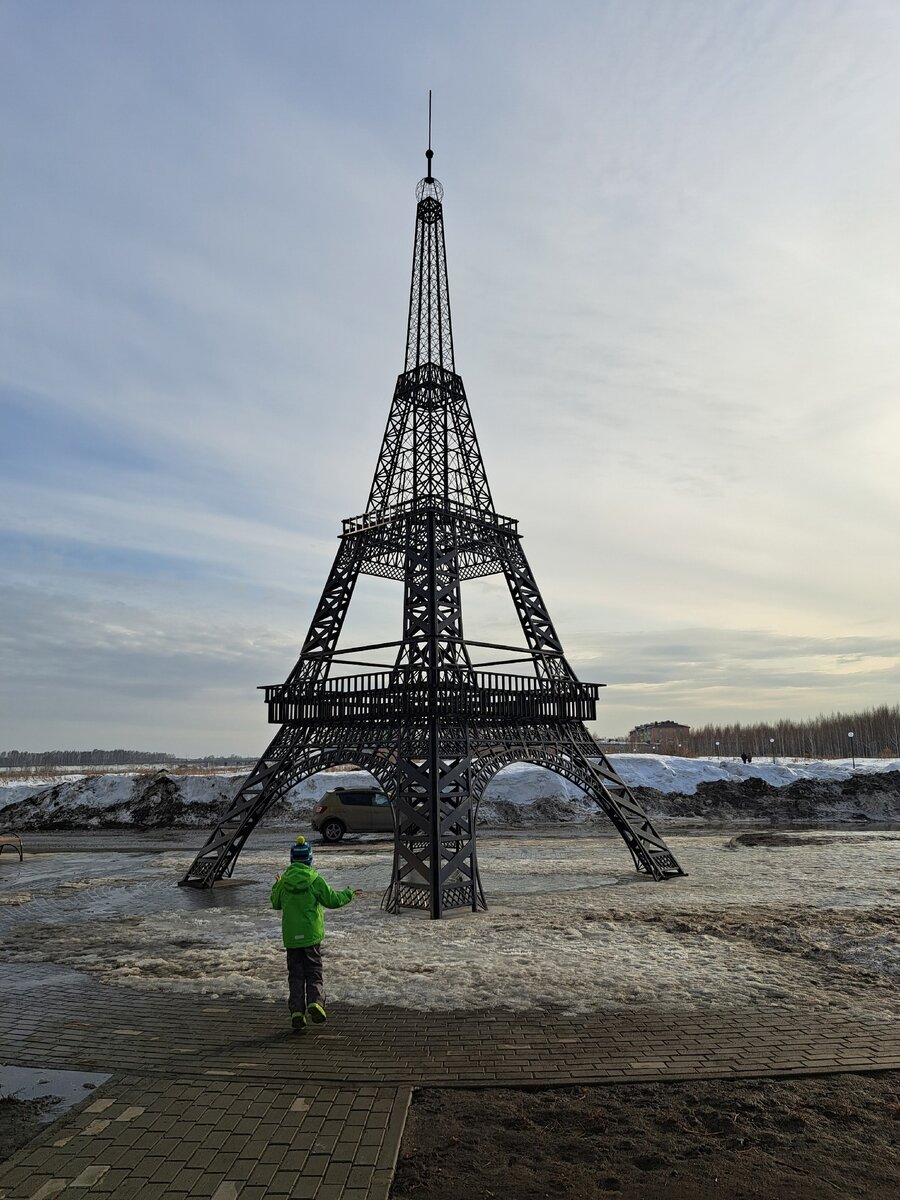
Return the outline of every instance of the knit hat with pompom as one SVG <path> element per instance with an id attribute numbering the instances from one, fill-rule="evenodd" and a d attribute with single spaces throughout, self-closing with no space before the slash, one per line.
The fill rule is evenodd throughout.
<path id="1" fill-rule="evenodd" d="M 296 843 L 291 847 L 290 858 L 292 863 L 300 863 L 309 866 L 312 864 L 313 853 L 311 845 L 307 844 L 303 836 L 299 836 L 296 840 Z"/>

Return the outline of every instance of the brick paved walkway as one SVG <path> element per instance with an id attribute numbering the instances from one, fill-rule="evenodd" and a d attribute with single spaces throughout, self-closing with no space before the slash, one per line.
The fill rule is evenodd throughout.
<path id="1" fill-rule="evenodd" d="M 261 1200 L 265 1197 L 300 1197 L 319 1200 L 367 1200 L 388 1195 L 410 1095 L 409 1088 L 340 1088 L 310 1083 L 285 1087 L 276 1080 L 270 1083 L 126 1075 L 99 1088 L 71 1119 L 62 1121 L 10 1160 L 0 1179 L 0 1197 L 40 1200 L 67 1192 L 84 1196 L 89 1192 L 109 1195 L 116 1200 L 203 1197 L 213 1200 Z"/>
<path id="2" fill-rule="evenodd" d="M 426 1014 L 387 1009 L 359 1010 L 330 1006 L 330 1023 L 300 1038 L 288 1030 L 283 1005 L 253 1001 L 197 1001 L 189 996 L 104 986 L 67 969 L 18 963 L 5 965 L 0 1025 L 0 1059 L 20 1065 L 106 1071 L 114 1075 L 88 1102 L 10 1160 L 0 1178 L 2 1200 L 39 1200 L 61 1194 L 252 1200 L 264 1197 L 306 1197 L 318 1200 L 379 1200 L 387 1196 L 413 1086 L 536 1086 L 876 1070 L 900 1067 L 900 1029 L 892 1023 L 783 1010 L 678 1014 L 600 1014 L 549 1021 L 539 1014 Z M 63 1019 L 46 1020 L 48 1008 Z"/>

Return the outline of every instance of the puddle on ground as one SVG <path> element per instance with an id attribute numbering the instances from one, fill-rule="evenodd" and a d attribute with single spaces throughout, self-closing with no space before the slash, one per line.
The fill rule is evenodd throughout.
<path id="1" fill-rule="evenodd" d="M 90 1092 L 110 1078 L 110 1074 L 103 1074 L 43 1068 L 32 1068 L 0 1063 L 0 1099 L 12 1099 L 18 1101 L 45 1101 L 46 1103 L 37 1119 L 39 1124 L 48 1124 L 56 1120 L 72 1107 L 87 1098 Z"/>

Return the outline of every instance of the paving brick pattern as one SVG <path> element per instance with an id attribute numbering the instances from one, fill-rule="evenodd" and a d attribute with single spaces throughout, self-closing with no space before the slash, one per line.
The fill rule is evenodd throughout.
<path id="1" fill-rule="evenodd" d="M 171 1198 L 175 1200 L 256 1200 L 293 1197 L 320 1200 L 373 1200 L 388 1196 L 410 1093 L 409 1089 L 270 1083 L 127 1075 L 103 1085 L 75 1115 L 58 1123 L 8 1162 L 0 1180 L 0 1195 L 6 1200 L 39 1200 L 56 1195 L 101 1194 L 116 1200 Z"/>
<path id="2" fill-rule="evenodd" d="M 221 1001 L 97 984 L 87 977 L 43 964 L 5 964 L 0 1010 L 0 1058 L 20 1065 L 106 1071 L 114 1076 L 77 1111 L 11 1159 L 0 1177 L 0 1200 L 39 1200 L 61 1194 L 252 1200 L 264 1197 L 306 1197 L 317 1200 L 381 1200 L 387 1196 L 413 1086 L 537 1086 L 878 1070 L 900 1067 L 900 1028 L 894 1023 L 783 1009 L 705 1013 L 604 1014 L 556 1019 L 533 1013 L 426 1014 L 384 1008 L 361 1010 L 330 1006 L 330 1024 L 299 1038 L 287 1028 L 283 1005 L 253 1001 Z M 51 1026 L 44 1016 L 49 992 L 57 1018 Z"/>
<path id="3" fill-rule="evenodd" d="M 212 1079 L 308 1081 L 349 1084 L 457 1086 L 553 1084 L 666 1078 L 727 1077 L 900 1067 L 900 1024 L 893 1022 L 786 1009 L 681 1013 L 599 1014 L 551 1019 L 540 1014 L 481 1013 L 420 1013 L 388 1008 L 350 1009 L 330 1005 L 330 1024 L 299 1039 L 287 1026 L 283 1005 L 257 1001 L 200 1001 L 190 996 L 100 985 L 74 972 L 52 976 L 53 1010 L 67 1015 L 51 1024 L 42 1019 L 40 996 L 49 985 L 46 965 L 15 964 L 4 969 L 16 973 L 16 994 L 5 996 L 0 1015 L 0 1044 L 8 1048 L 7 1058 L 20 1064 L 90 1070 L 191 1075 Z"/>

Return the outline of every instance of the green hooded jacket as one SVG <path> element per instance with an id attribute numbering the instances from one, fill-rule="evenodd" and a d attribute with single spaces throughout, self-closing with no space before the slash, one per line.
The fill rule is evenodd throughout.
<path id="1" fill-rule="evenodd" d="M 336 893 L 313 868 L 302 863 L 292 863 L 275 883 L 271 893 L 271 904 L 273 908 L 282 912 L 282 929 L 283 943 L 286 948 L 296 948 L 316 945 L 324 939 L 324 921 L 323 906 L 334 910 L 348 904 L 353 898 L 353 890 L 349 887 Z"/>

